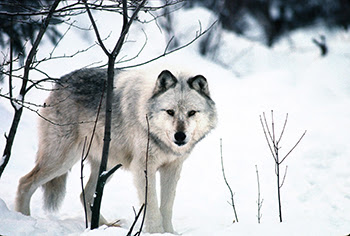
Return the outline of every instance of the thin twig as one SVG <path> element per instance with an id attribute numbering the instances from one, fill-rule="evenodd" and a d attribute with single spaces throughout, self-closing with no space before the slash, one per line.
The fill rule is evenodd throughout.
<path id="1" fill-rule="evenodd" d="M 23 105 L 29 102 L 24 102 L 26 103 L 20 103 L 20 106 L 27 109 L 32 112 L 36 113 L 39 117 L 51 124 L 57 126 L 66 126 L 82 124 L 91 123 L 95 122 L 93 121 L 81 121 L 77 122 L 69 123 L 60 124 L 53 121 L 47 118 L 42 115 L 41 115 L 39 111 L 34 109 L 29 106 Z M 19 103 L 20 101 L 16 99 L 13 100 L 16 101 Z M 5 97 L 5 96 L 0 94 L 0 97 Z M 45 107 L 45 105 L 41 106 L 44 107 Z M 7 96 L 6 98 L 8 98 Z"/>
<path id="2" fill-rule="evenodd" d="M 89 144 L 86 154 L 85 153 L 84 154 L 86 145 L 87 137 L 85 137 L 82 155 L 81 162 L 81 183 L 83 200 L 84 210 L 85 220 L 86 224 L 86 228 L 88 228 L 87 212 L 86 205 L 86 200 L 84 187 L 83 178 L 83 174 L 84 162 L 87 158 L 88 157 L 95 133 L 100 111 L 102 105 L 102 101 L 104 96 L 105 84 L 107 82 L 104 82 L 102 93 L 100 100 L 96 117 Z"/>
<path id="3" fill-rule="evenodd" d="M 133 14 L 128 22 L 127 17 L 123 16 L 123 26 L 121 34 L 111 54 L 114 58 L 118 55 L 121 49 L 124 42 L 126 36 L 129 31 L 129 29 L 131 25 L 134 21 L 142 7 L 144 6 L 147 0 L 143 0 L 137 7 L 133 13 Z M 123 0 L 123 9 L 124 7 L 124 2 L 126 5 L 126 0 Z M 127 12 L 127 9 L 124 9 L 123 12 Z"/>
<path id="4" fill-rule="evenodd" d="M 104 96 L 105 89 L 106 83 L 106 81 L 104 81 L 102 92 L 98 108 L 96 117 L 93 128 L 90 141 L 89 144 L 86 155 L 84 158 L 84 160 L 86 159 L 90 151 L 92 144 L 96 129 L 97 125 L 100 112 L 101 111 L 102 103 Z"/>
<path id="5" fill-rule="evenodd" d="M 10 99 L 11 97 L 10 102 L 13 108 L 16 110 L 16 106 L 12 100 L 13 96 L 13 88 L 12 83 L 13 77 L 12 79 L 13 67 L 13 39 L 11 36 L 10 41 L 10 57 L 9 80 L 9 89 Z M 13 28 L 13 18 L 11 18 L 11 32 Z M 11 34 L 12 36 L 12 31 Z"/>
<path id="6" fill-rule="evenodd" d="M 285 156 L 279 163 L 281 164 L 289 155 L 295 148 L 300 142 L 305 135 L 307 131 L 306 129 L 304 132 L 297 142 L 293 147 Z"/>
<path id="7" fill-rule="evenodd" d="M 68 24 L 68 28 L 67 29 L 62 35 L 56 43 L 53 48 L 49 54 L 51 56 L 52 56 L 57 47 L 62 40 L 67 34 L 70 30 L 72 26 L 76 21 L 71 22 L 73 23 Z"/>
<path id="8" fill-rule="evenodd" d="M 100 47 L 101 47 L 105 54 L 108 55 L 109 53 L 102 40 L 97 26 L 91 12 L 89 7 L 87 3 L 87 0 L 84 0 L 85 8 L 88 14 L 88 16 L 92 25 L 98 42 Z"/>
<path id="9" fill-rule="evenodd" d="M 82 194 L 84 210 L 85 226 L 87 229 L 88 227 L 88 220 L 87 213 L 86 200 L 84 187 L 84 183 L 83 179 L 84 177 L 83 173 L 85 157 L 84 158 L 85 152 L 84 154 L 87 140 L 87 137 L 85 137 L 83 147 L 81 159 L 81 169 L 80 167 L 81 174 L 80 172 L 81 176 L 80 175 L 81 182 Z"/>
<path id="10" fill-rule="evenodd" d="M 196 35 L 192 40 L 185 44 L 172 50 L 167 52 L 162 52 L 164 53 L 160 55 L 149 60 L 145 61 L 141 63 L 136 64 L 122 67 L 119 67 L 120 70 L 125 69 L 133 68 L 148 64 L 173 53 L 187 47 L 196 41 L 202 36 L 212 29 L 212 27 L 218 22 L 216 21 L 215 21 L 204 31 Z"/>
<path id="11" fill-rule="evenodd" d="M 124 59 L 126 56 L 123 57 L 116 62 L 116 64 L 123 63 L 125 63 L 133 60 L 137 58 L 143 51 L 147 44 L 148 40 L 147 34 L 145 32 L 143 28 L 142 31 L 145 37 L 145 41 L 142 46 L 140 50 L 139 50 L 137 54 L 130 58 L 124 60 Z"/>
<path id="12" fill-rule="evenodd" d="M 45 74 L 47 77 L 47 78 L 36 81 L 30 81 L 33 83 L 29 86 L 28 87 L 26 91 L 27 92 L 33 88 L 34 87 L 38 89 L 39 89 L 39 86 L 41 83 L 49 81 L 53 81 L 53 82 L 58 80 L 59 79 L 52 78 L 42 71 L 41 71 L 37 69 L 33 69 L 40 72 L 41 73 Z M 52 91 L 52 90 L 41 88 L 40 88 L 41 90 L 45 90 Z"/>
<path id="13" fill-rule="evenodd" d="M 273 136 L 271 134 L 269 127 L 267 123 L 267 118 L 266 120 L 265 112 L 263 112 L 263 113 L 265 124 L 266 127 L 271 140 L 273 140 Z"/>
<path id="14" fill-rule="evenodd" d="M 276 152 L 276 148 L 278 151 L 278 148 L 276 144 L 275 137 L 275 128 L 274 121 L 273 110 L 271 110 L 271 115 L 272 129 L 272 134 L 273 136 L 272 141 L 274 145 L 275 149 Z"/>
<path id="15" fill-rule="evenodd" d="M 283 177 L 282 182 L 279 187 L 282 188 L 283 185 L 285 181 L 288 167 L 288 164 L 285 169 L 285 172 Z"/>
<path id="16" fill-rule="evenodd" d="M 258 198 L 257 202 L 258 208 L 258 214 L 257 216 L 258 220 L 259 225 L 262 217 L 261 210 L 263 202 L 263 198 L 261 201 L 260 187 L 260 183 L 259 178 L 258 168 L 257 165 L 255 165 L 256 169 L 257 180 L 258 188 Z"/>
<path id="17" fill-rule="evenodd" d="M 288 114 L 287 112 L 286 116 L 282 131 L 281 132 L 280 136 L 277 142 L 277 146 L 281 140 L 285 130 L 288 118 Z"/>
<path id="18" fill-rule="evenodd" d="M 230 204 L 233 208 L 234 213 L 235 217 L 235 220 L 233 220 L 233 224 L 236 220 L 237 223 L 238 221 L 237 213 L 235 207 L 234 200 L 233 196 L 234 196 L 233 192 L 226 178 L 224 167 L 223 159 L 222 148 L 222 139 L 220 139 L 220 146 L 221 160 L 221 164 L 223 176 L 225 183 L 228 188 L 230 192 L 231 198 L 231 204 Z"/>
<path id="19" fill-rule="evenodd" d="M 144 208 L 145 204 L 142 204 L 141 208 L 140 208 L 138 213 L 136 214 L 134 207 L 133 209 L 135 214 L 135 218 L 132 225 L 131 226 L 127 234 L 127 236 L 131 236 L 133 230 L 142 212 Z"/>
<path id="20" fill-rule="evenodd" d="M 260 114 L 260 119 L 264 134 L 270 150 L 273 158 L 274 158 L 275 163 L 276 161 L 275 153 L 274 153 L 270 144 L 270 142 L 267 135 L 263 121 L 261 116 Z M 265 123 L 266 125 L 266 119 L 264 114 Z M 267 128 L 268 130 L 268 125 Z"/>

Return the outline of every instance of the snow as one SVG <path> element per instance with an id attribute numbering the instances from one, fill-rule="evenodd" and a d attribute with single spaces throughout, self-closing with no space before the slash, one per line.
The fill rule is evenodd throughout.
<path id="1" fill-rule="evenodd" d="M 182 60 L 201 71 L 208 79 L 212 96 L 217 105 L 219 116 L 219 126 L 199 144 L 185 163 L 177 191 L 174 209 L 173 223 L 177 232 L 184 236 L 227 235 L 346 235 L 350 233 L 350 171 L 350 131 L 350 75 L 349 33 L 341 30 L 330 31 L 321 27 L 294 32 L 289 39 L 281 41 L 272 49 L 225 31 L 221 31 L 221 43 L 216 53 L 211 56 L 211 61 L 198 55 L 198 42 L 183 50 L 172 55 L 168 60 Z M 42 194 L 40 190 L 33 195 L 31 204 L 32 216 L 24 216 L 14 211 L 14 199 L 19 178 L 29 172 L 34 165 L 37 142 L 36 122 L 38 118 L 33 112 L 25 110 L 17 134 L 10 161 L 0 181 L 0 235 L 126 235 L 134 219 L 132 207 L 139 208 L 130 173 L 119 169 L 106 186 L 102 203 L 102 212 L 108 220 L 122 219 L 123 224 L 121 228 L 103 226 L 93 231 L 85 229 L 83 210 L 79 200 L 80 188 L 80 164 L 73 167 L 68 180 L 66 197 L 62 207 L 58 213 L 45 212 L 42 207 Z M 279 224 L 274 163 L 263 133 L 259 117 L 264 111 L 270 120 L 270 110 L 274 110 L 277 134 L 282 128 L 286 113 L 290 114 L 282 143 L 281 155 L 286 154 L 306 129 L 305 137 L 281 166 L 283 172 L 288 164 L 286 179 L 281 191 L 283 222 Z M 198 19 L 204 29 L 213 19 L 212 13 L 200 8 L 189 10 L 182 10 L 173 15 L 180 44 L 191 40 L 198 29 Z M 94 61 L 106 61 L 101 50 L 96 47 L 82 56 L 43 65 L 43 70 L 57 77 Z M 137 60 L 142 61 L 162 53 L 167 43 L 156 25 L 138 25 L 137 29 L 144 27 L 148 38 L 146 49 Z M 74 52 L 69 45 L 83 48 L 89 45 L 72 31 L 56 50 L 56 54 Z M 220 137 L 222 141 L 226 177 L 233 191 L 239 222 L 232 223 L 234 218 L 232 208 L 228 203 L 230 195 L 222 176 L 220 161 Z M 0 104 L 0 133 L 8 132 L 11 123 L 13 111 L 8 101 L 1 99 Z M 323 33 L 327 38 L 330 53 L 325 57 L 320 57 L 318 49 L 310 40 Z M 129 35 L 129 41 L 122 53 L 129 57 L 140 48 L 138 44 L 133 45 L 133 39 L 143 39 L 143 34 L 136 31 Z M 259 170 L 261 196 L 263 200 L 261 224 L 257 223 L 257 185 L 255 164 Z M 36 102 L 43 102 L 47 92 L 29 93 L 27 99 Z M 40 52 L 44 54 L 51 51 L 48 43 Z M 4 149 L 5 141 L 3 137 L 0 142 L 0 150 Z M 100 34 L 109 33 L 107 27 Z M 98 22 L 103 25 L 103 18 Z"/>
<path id="2" fill-rule="evenodd" d="M 0 160 L 0 166 L 4 163 L 6 159 L 6 155 L 2 156 L 2 158 Z"/>
<path id="3" fill-rule="evenodd" d="M 20 110 L 21 109 L 23 105 L 20 104 L 20 103 L 23 99 L 23 97 L 20 93 L 17 98 L 13 101 L 13 104 L 16 110 Z"/>

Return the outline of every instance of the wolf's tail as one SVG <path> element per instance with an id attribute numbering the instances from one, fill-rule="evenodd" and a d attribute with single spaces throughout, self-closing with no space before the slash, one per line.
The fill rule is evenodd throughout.
<path id="1" fill-rule="evenodd" d="M 66 183 L 68 172 L 51 180 L 42 186 L 42 187 L 44 191 L 44 208 L 50 211 L 54 211 L 58 209 L 62 202 L 65 196 L 66 190 Z"/>

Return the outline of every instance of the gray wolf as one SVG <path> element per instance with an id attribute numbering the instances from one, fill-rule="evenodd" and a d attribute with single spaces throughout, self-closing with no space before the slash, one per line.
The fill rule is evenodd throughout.
<path id="1" fill-rule="evenodd" d="M 153 233 L 174 232 L 172 224 L 172 211 L 175 195 L 176 187 L 184 160 L 188 157 L 197 142 L 216 126 L 217 116 L 215 104 L 210 95 L 207 81 L 204 76 L 173 70 L 162 70 L 142 70 L 116 71 L 113 99 L 111 140 L 108 165 L 108 169 L 119 163 L 126 169 L 132 172 L 140 203 L 144 203 L 145 195 L 145 166 L 147 142 L 149 136 L 148 183 L 148 195 L 146 218 L 146 231 Z M 107 75 L 107 70 L 94 68 L 78 70 L 62 77 L 56 84 L 46 101 L 46 107 L 41 110 L 42 116 L 46 118 L 39 121 L 39 142 L 35 167 L 26 175 L 20 179 L 16 199 L 16 210 L 26 215 L 30 215 L 30 200 L 32 195 L 38 187 L 42 186 L 44 191 L 44 206 L 51 211 L 57 209 L 64 198 L 67 174 L 74 164 L 81 159 L 85 137 L 89 140 L 91 136 L 102 92 Z M 91 169 L 91 174 L 85 188 L 89 220 L 91 216 L 90 207 L 92 202 L 98 175 L 100 158 L 102 153 L 105 111 L 103 104 L 88 159 Z M 156 189 L 156 171 L 160 172 L 161 191 L 159 208 Z M 107 224 L 106 220 L 101 216 L 99 224 Z M 149 120 L 149 133 L 147 123 L 146 114 Z"/>

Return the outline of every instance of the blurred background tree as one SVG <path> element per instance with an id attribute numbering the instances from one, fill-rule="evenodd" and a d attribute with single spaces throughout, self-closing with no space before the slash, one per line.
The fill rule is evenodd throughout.
<path id="1" fill-rule="evenodd" d="M 0 48 L 8 48 L 10 37 L 13 41 L 13 51 L 15 55 L 20 55 L 19 59 L 22 63 L 26 54 L 25 47 L 27 42 L 33 43 L 34 38 L 42 25 L 42 18 L 52 2 L 50 4 L 50 0 L 2 0 L 0 3 Z M 54 45 L 61 36 L 60 32 L 56 29 L 56 25 L 63 22 L 61 19 L 53 18 L 47 30 L 46 35 Z"/>
<path id="2" fill-rule="evenodd" d="M 42 18 L 46 15 L 52 1 L 48 0 L 2 0 L 0 3 L 0 49 L 6 54 L 10 44 L 10 40 L 12 40 L 13 50 L 14 55 L 17 55 L 16 60 L 23 65 L 26 54 L 26 47 L 27 43 L 33 44 L 34 39 L 40 29 L 43 20 Z M 48 27 L 45 35 L 49 38 L 52 43 L 56 44 L 58 39 L 63 35 L 56 29 L 55 25 L 64 22 L 60 19 L 53 17 Z M 0 82 L 4 79 L 2 66 L 0 68 Z M 1 65 L 5 62 L 1 60 Z M 6 55 L 1 55 L 5 58 L 6 58 Z"/>
<path id="3" fill-rule="evenodd" d="M 247 36 L 249 30 L 251 30 L 252 19 L 254 24 L 259 26 L 263 33 L 263 40 L 266 45 L 270 47 L 280 38 L 286 35 L 290 32 L 296 29 L 308 27 L 313 25 L 322 24 L 329 28 L 340 27 L 348 29 L 350 21 L 350 0 L 194 0 L 186 7 L 191 7 L 200 5 L 215 11 L 221 24 L 224 29 L 231 30 L 239 34 Z"/>

